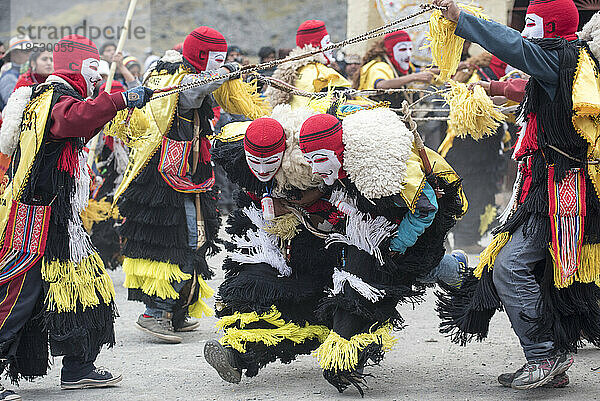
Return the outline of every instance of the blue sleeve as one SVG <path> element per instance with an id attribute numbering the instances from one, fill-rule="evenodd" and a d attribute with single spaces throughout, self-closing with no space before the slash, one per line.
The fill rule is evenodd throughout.
<path id="1" fill-rule="evenodd" d="M 465 39 L 478 44 L 501 60 L 518 69 L 523 71 L 538 80 L 551 97 L 554 97 L 558 81 L 559 61 L 558 52 L 554 50 L 544 50 L 538 45 L 522 37 L 520 32 L 501 24 L 476 17 L 463 11 L 460 15 L 455 34 Z"/>
<path id="2" fill-rule="evenodd" d="M 0 97 L 4 106 L 5 106 L 16 85 L 17 79 L 13 74 L 6 72 L 0 80 Z"/>
<path id="3" fill-rule="evenodd" d="M 438 208 L 437 198 L 433 189 L 430 184 L 426 182 L 423 190 L 417 202 L 417 206 L 414 213 L 408 212 L 398 226 L 397 235 L 391 240 L 390 247 L 392 251 L 403 253 L 410 247 L 414 245 L 418 238 L 432 223 Z"/>

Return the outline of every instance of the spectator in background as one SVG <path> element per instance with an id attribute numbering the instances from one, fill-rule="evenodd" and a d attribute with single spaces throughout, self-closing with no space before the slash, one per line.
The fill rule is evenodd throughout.
<path id="1" fill-rule="evenodd" d="M 258 53 L 259 58 L 261 63 L 272 61 L 276 59 L 276 52 L 274 48 L 272 47 L 261 47 Z M 263 70 L 262 69 L 261 74 L 267 76 L 271 76 L 275 70 L 275 67 L 271 67 L 273 68 Z"/>
<path id="2" fill-rule="evenodd" d="M 112 42 L 106 42 L 101 46 L 100 51 L 100 56 L 101 60 L 103 60 L 109 63 L 111 62 L 112 58 L 116 51 L 116 45 Z"/>
<path id="3" fill-rule="evenodd" d="M 4 108 L 8 99 L 12 93 L 19 77 L 22 65 L 27 62 L 34 46 L 29 37 L 25 35 L 20 37 L 18 36 L 11 38 L 9 43 L 9 47 L 4 57 L 6 60 L 11 62 L 10 68 L 4 72 L 0 78 L 0 109 Z"/>
<path id="4" fill-rule="evenodd" d="M 278 59 L 284 58 L 288 56 L 292 50 L 291 48 L 280 48 L 278 51 Z"/>
<path id="5" fill-rule="evenodd" d="M 0 68 L 5 63 L 4 54 L 5 56 L 5 51 L 6 51 L 4 43 L 1 40 L 0 43 Z"/>
<path id="6" fill-rule="evenodd" d="M 14 89 L 24 86 L 28 86 L 45 82 L 47 77 L 54 72 L 53 61 L 53 56 L 52 52 L 41 50 L 36 50 L 31 55 L 29 61 L 29 68 L 26 73 L 20 75 L 17 81 Z"/>
<path id="7" fill-rule="evenodd" d="M 132 56 L 126 56 L 122 61 L 122 63 L 135 79 L 139 80 L 141 76 L 141 67 L 140 63 L 136 57 Z M 126 77 L 123 71 L 120 70 L 121 74 L 125 77 Z M 130 81 L 126 79 L 126 84 Z"/>
<path id="8" fill-rule="evenodd" d="M 243 53 L 240 47 L 236 46 L 229 46 L 227 54 L 226 63 L 235 62 L 242 64 L 243 62 Z"/>

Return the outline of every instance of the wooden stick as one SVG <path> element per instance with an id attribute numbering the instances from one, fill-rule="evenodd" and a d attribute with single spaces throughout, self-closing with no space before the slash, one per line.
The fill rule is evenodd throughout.
<path id="1" fill-rule="evenodd" d="M 130 27 L 137 0 L 130 0 L 129 8 L 128 9 L 123 27 L 120 38 L 115 51 L 115 54 L 122 52 Z M 105 91 L 109 94 L 112 87 L 112 83 L 116 72 L 116 67 L 117 65 L 115 61 L 112 61 L 109 74 L 106 83 Z"/>

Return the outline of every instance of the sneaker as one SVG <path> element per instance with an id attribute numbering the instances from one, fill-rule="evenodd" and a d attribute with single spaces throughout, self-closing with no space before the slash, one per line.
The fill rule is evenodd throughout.
<path id="1" fill-rule="evenodd" d="M 175 329 L 176 332 L 189 332 L 193 331 L 200 326 L 200 321 L 199 321 L 195 319 L 186 318 L 183 323 L 182 327 Z"/>
<path id="2" fill-rule="evenodd" d="M 22 400 L 21 396 L 14 392 L 14 391 L 6 389 L 0 384 L 0 401 L 11 401 Z"/>
<path id="3" fill-rule="evenodd" d="M 566 373 L 562 373 L 557 375 L 549 382 L 541 387 L 548 388 L 562 388 L 566 387 L 569 383 L 569 377 Z M 523 369 L 519 369 L 516 373 L 503 373 L 498 377 L 498 381 L 502 386 L 510 388 L 515 377 L 521 374 L 522 370 Z"/>
<path id="4" fill-rule="evenodd" d="M 181 343 L 182 339 L 181 337 L 175 334 L 170 317 L 171 313 L 163 312 L 163 317 L 159 318 L 151 317 L 153 316 L 140 315 L 136 323 L 136 327 L 141 330 L 167 343 L 176 344 Z"/>
<path id="5" fill-rule="evenodd" d="M 96 368 L 84 377 L 78 380 L 65 380 L 61 379 L 61 389 L 65 390 L 80 389 L 92 388 L 109 387 L 114 385 L 122 380 L 122 375 L 115 376 L 107 370 L 103 368 Z"/>
<path id="6" fill-rule="evenodd" d="M 556 376 L 567 371 L 573 363 L 573 355 L 565 353 L 546 359 L 528 361 L 523 367 L 520 374 L 516 375 L 511 385 L 512 388 L 521 390 L 526 389 L 531 389 L 540 387 L 551 381 Z"/>
<path id="7" fill-rule="evenodd" d="M 239 383 L 241 379 L 241 369 L 235 368 L 235 356 L 232 350 L 225 347 L 216 340 L 210 340 L 205 343 L 204 354 L 206 360 L 218 373 L 222 379 L 230 383 Z"/>

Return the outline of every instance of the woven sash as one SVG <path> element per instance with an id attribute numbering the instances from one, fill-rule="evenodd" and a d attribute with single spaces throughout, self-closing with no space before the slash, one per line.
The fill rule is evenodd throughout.
<path id="1" fill-rule="evenodd" d="M 205 192 L 211 189 L 215 183 L 214 172 L 211 173 L 211 177 L 199 184 L 194 184 L 186 175 L 188 171 L 188 160 L 190 152 L 192 148 L 192 141 L 177 141 L 164 137 L 162 142 L 160 162 L 159 161 L 158 169 L 166 183 L 176 191 L 187 193 L 196 193 Z"/>
<path id="2" fill-rule="evenodd" d="M 0 253 L 0 285 L 5 283 L 26 272 L 40 260 L 44 253 L 46 243 L 51 210 L 51 206 L 37 206 L 24 204 L 13 200 L 10 212 L 5 236 L 4 245 Z"/>

